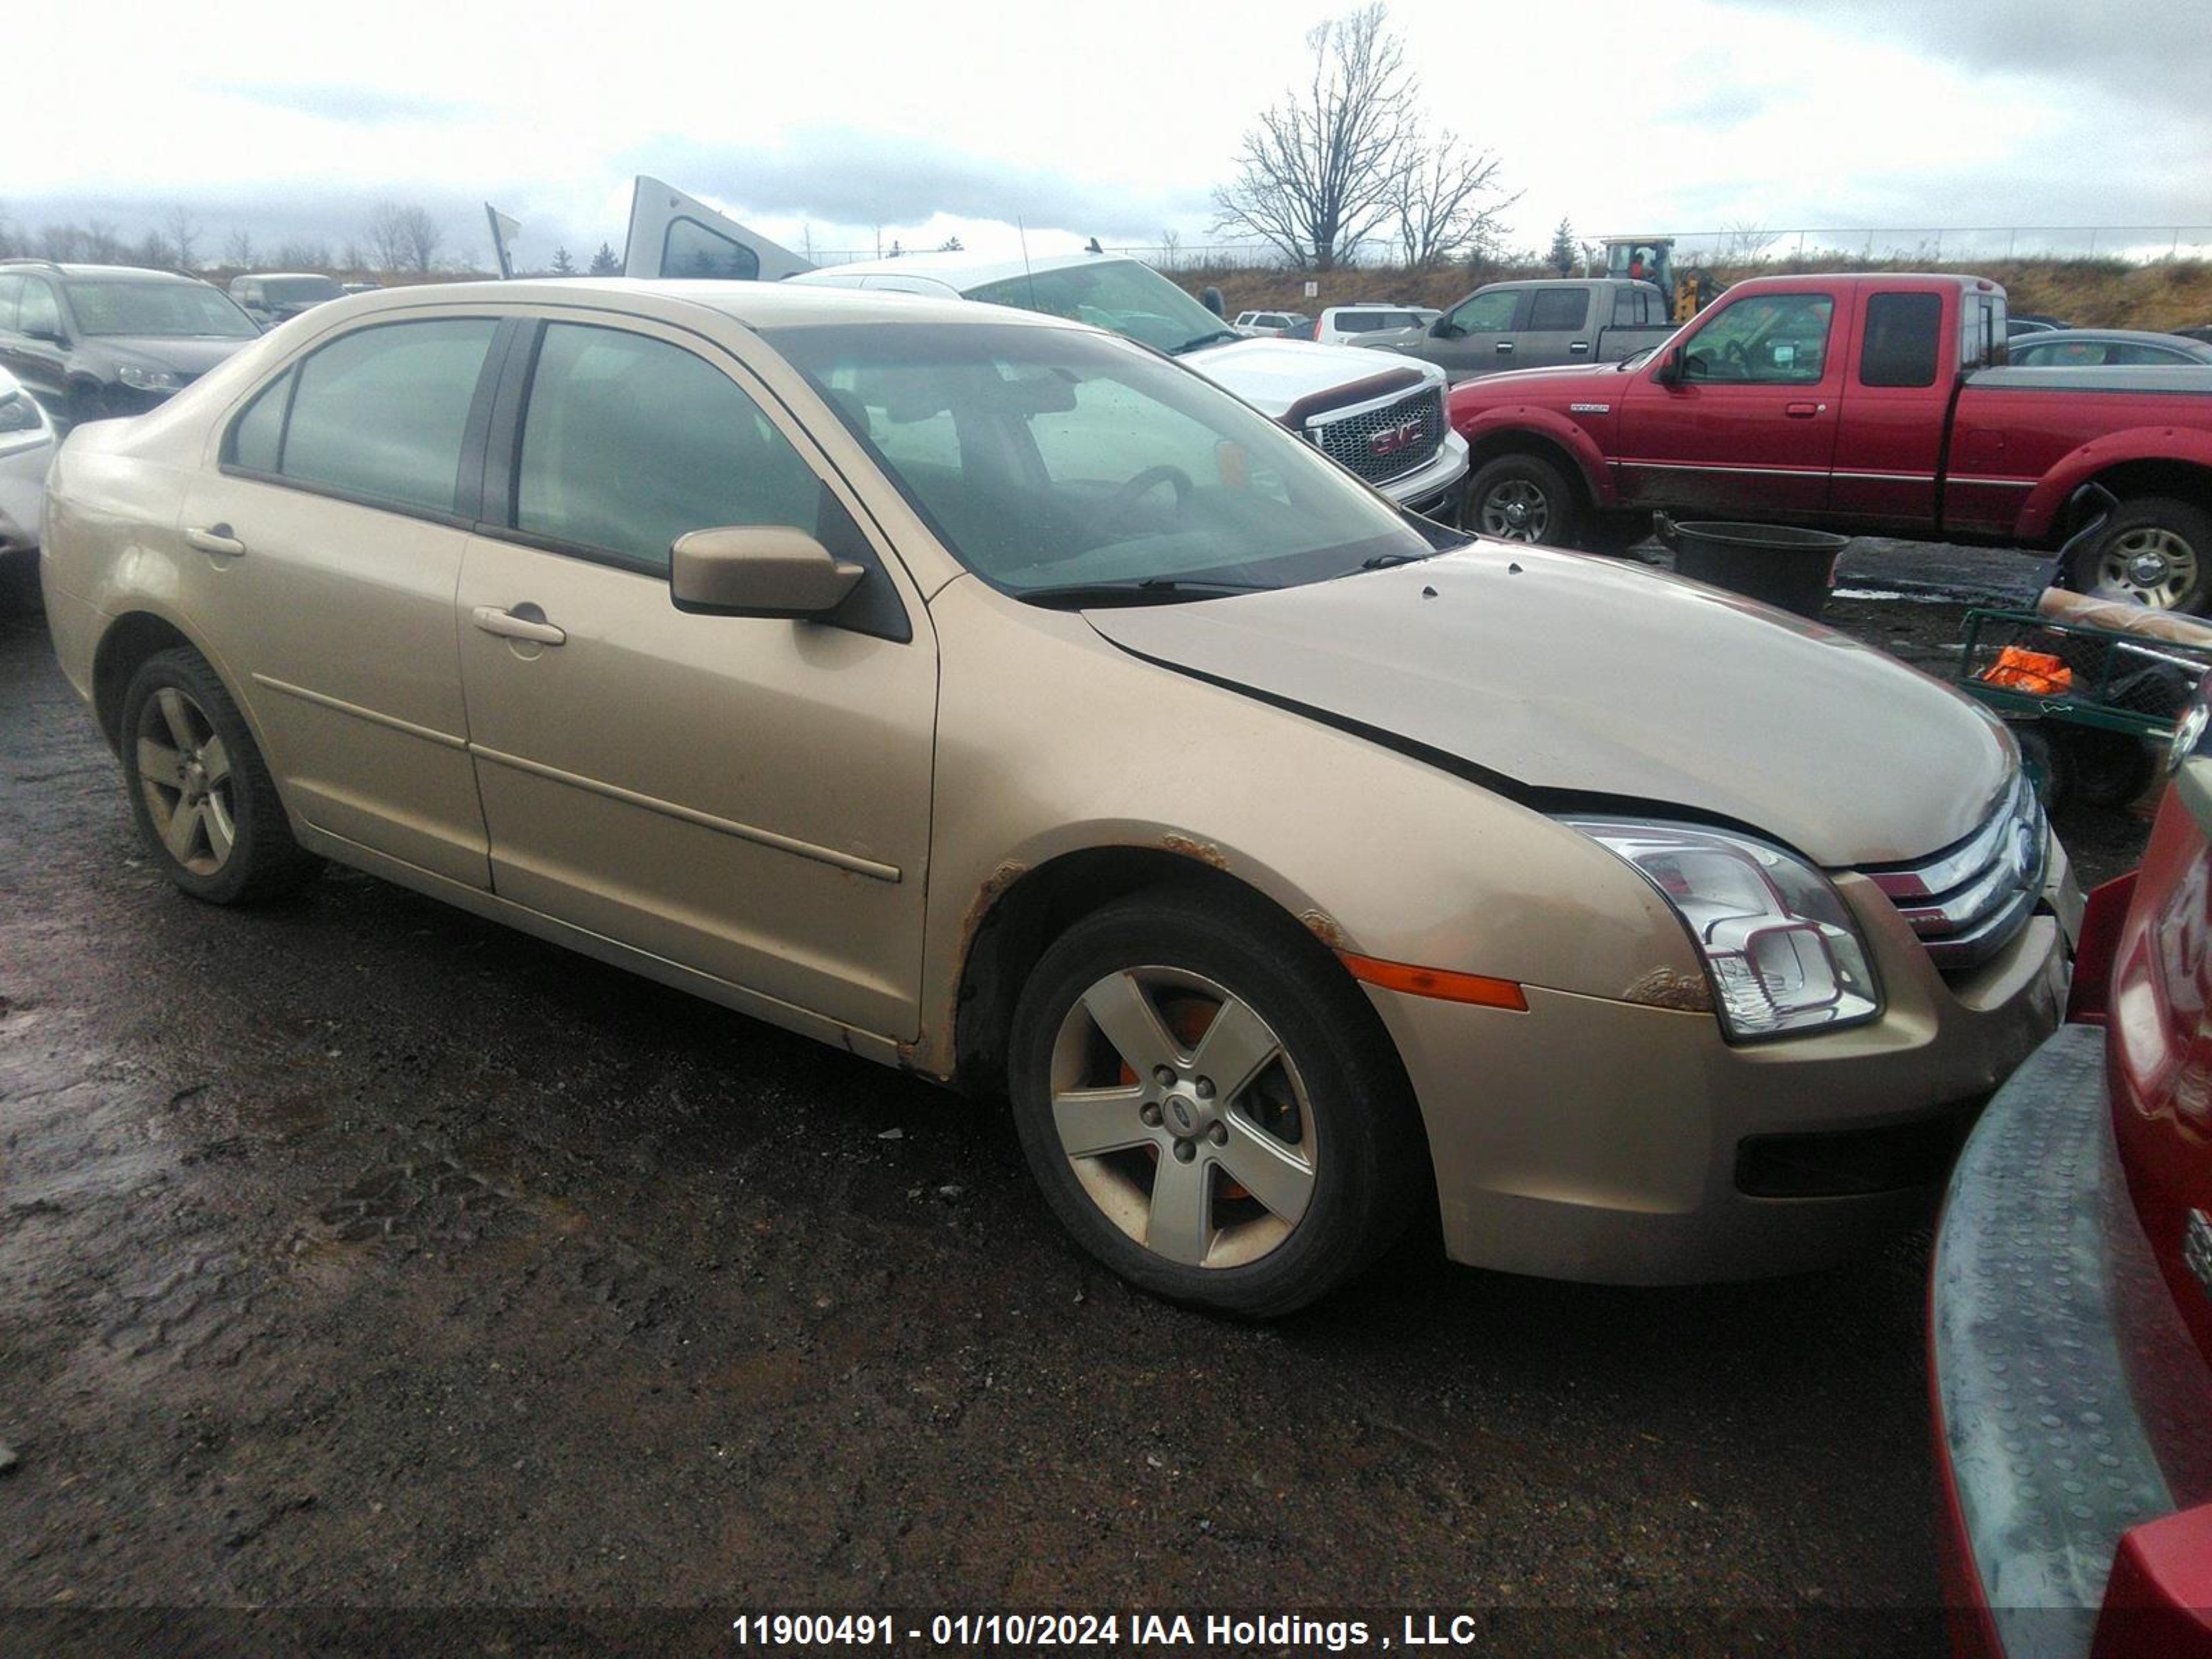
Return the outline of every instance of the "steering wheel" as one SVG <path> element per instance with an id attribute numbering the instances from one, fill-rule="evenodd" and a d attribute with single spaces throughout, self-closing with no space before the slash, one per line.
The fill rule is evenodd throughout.
<path id="1" fill-rule="evenodd" d="M 1747 352 L 1739 342 L 1732 340 L 1726 343 L 1722 349 L 1722 360 L 1724 364 L 1732 363 L 1741 366 L 1744 378 L 1749 379 L 1751 374 L 1751 360 Z"/>
<path id="2" fill-rule="evenodd" d="M 1111 520 L 1121 519 L 1146 493 L 1164 483 L 1172 484 L 1176 495 L 1176 511 L 1180 512 L 1185 507 L 1194 489 L 1190 477 L 1181 469 L 1171 465 L 1162 464 L 1147 467 L 1127 481 L 1098 509 L 1100 516 Z"/>

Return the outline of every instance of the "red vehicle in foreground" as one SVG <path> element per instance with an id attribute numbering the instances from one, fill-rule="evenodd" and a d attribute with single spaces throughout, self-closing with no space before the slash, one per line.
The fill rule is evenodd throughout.
<path id="1" fill-rule="evenodd" d="M 2094 1659 L 2203 1659 L 2212 1655 L 2212 750 L 2203 690 L 2174 739 L 2178 763 L 2140 872 L 2096 891 L 2084 924 L 2069 1021 L 1999 1090 L 1968 1139 L 1952 1177 L 1935 1253 L 1929 1297 L 1930 1382 L 1954 1644 L 1961 1656 L 2092 1656 Z"/>
<path id="2" fill-rule="evenodd" d="M 1985 278 L 1885 273 L 1762 277 L 1739 283 L 1664 343 L 1620 362 L 1524 370 L 1465 381 L 1449 393 L 1449 419 L 1471 447 L 1464 524 L 1487 536 L 1601 549 L 1625 545 L 1648 530 L 1651 513 L 1914 538 L 2055 548 L 2078 527 L 2077 490 L 2099 483 L 2119 501 L 2108 523 L 2078 551 L 2068 586 L 2123 592 L 2145 604 L 2202 612 L 2212 608 L 2212 367 L 2007 368 L 2005 292 Z"/>

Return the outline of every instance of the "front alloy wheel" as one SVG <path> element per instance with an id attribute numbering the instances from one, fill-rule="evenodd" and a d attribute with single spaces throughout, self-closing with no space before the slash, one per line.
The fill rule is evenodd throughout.
<path id="1" fill-rule="evenodd" d="M 1319 1151 L 1303 1086 L 1279 1036 L 1249 1006 L 1203 975 L 1153 966 L 1116 971 L 1097 980 L 1066 1012 L 1053 1049 L 1051 1106 L 1059 1143 L 1078 1179 L 1102 1213 L 1134 1243 L 1170 1261 L 1202 1268 L 1256 1261 L 1282 1244 L 1313 1199 Z"/>
<path id="2" fill-rule="evenodd" d="M 1029 1164 L 1057 1218 L 1085 1249 L 1134 1285 L 1180 1302 L 1249 1318 L 1282 1315 L 1313 1301 L 1364 1267 L 1425 1209 L 1422 1132 L 1402 1068 L 1373 1007 L 1325 947 L 1272 905 L 1224 882 L 1177 882 L 1127 895 L 1072 923 L 1037 960 L 1013 1014 L 1007 1069 L 1017 1125 Z"/>

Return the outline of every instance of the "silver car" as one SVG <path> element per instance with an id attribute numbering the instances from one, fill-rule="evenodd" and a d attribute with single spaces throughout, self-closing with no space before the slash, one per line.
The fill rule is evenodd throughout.
<path id="1" fill-rule="evenodd" d="M 46 478 L 56 442 L 53 427 L 40 405 L 4 368 L 0 368 L 0 554 L 35 549 L 39 546 Z"/>

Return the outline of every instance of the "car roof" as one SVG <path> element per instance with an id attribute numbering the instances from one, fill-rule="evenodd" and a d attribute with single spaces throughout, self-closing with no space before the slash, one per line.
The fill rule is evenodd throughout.
<path id="1" fill-rule="evenodd" d="M 930 277 L 962 289 L 1030 274 L 1087 265 L 1114 264 L 1139 264 L 1143 262 L 1111 253 L 1040 254 L 1028 258 L 961 251 L 919 252 L 898 257 L 827 266 L 788 280 L 812 286 L 808 278 L 880 275 L 902 275 Z"/>
<path id="2" fill-rule="evenodd" d="M 301 271 L 255 271 L 244 273 L 237 280 L 251 279 L 262 281 L 307 279 L 335 282 L 338 280 L 322 272 Z"/>
<path id="3" fill-rule="evenodd" d="M 58 263 L 38 259 L 0 260 L 0 270 L 14 272 L 57 274 L 67 278 L 81 277 L 109 280 L 143 280 L 149 282 L 194 283 L 210 286 L 200 278 L 177 272 L 136 266 L 74 263 Z"/>
<path id="4" fill-rule="evenodd" d="M 718 313 L 749 328 L 827 323 L 939 322 L 973 325 L 980 319 L 974 302 L 888 291 L 780 282 L 603 278 L 535 278 L 505 281 L 448 283 L 384 289 L 328 302 L 327 312 L 353 317 L 434 303 L 465 302 L 489 295 L 599 309 L 621 309 L 609 301 L 624 299 L 682 302 Z M 1090 329 L 1066 319 L 1006 307 L 990 307 L 989 321 L 1007 325 Z"/>
<path id="5" fill-rule="evenodd" d="M 2139 343 L 2186 349 L 2191 346 L 2202 348 L 2206 343 L 2185 336 L 2154 331 L 2114 329 L 2046 329 L 2034 333 L 2031 341 L 2038 349 L 2055 343 Z"/>

